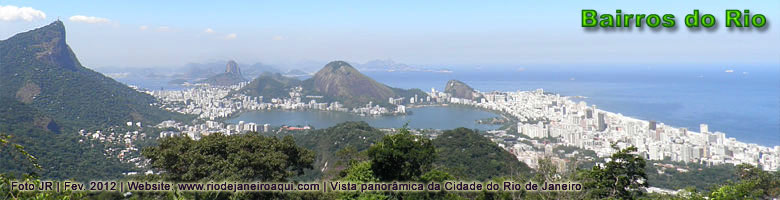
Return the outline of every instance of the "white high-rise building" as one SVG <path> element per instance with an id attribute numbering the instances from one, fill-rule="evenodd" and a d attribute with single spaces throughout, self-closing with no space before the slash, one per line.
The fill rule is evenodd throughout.
<path id="1" fill-rule="evenodd" d="M 708 130 L 708 125 L 703 123 L 701 124 L 700 125 L 700 132 L 702 133 L 706 133 L 710 132 Z"/>
<path id="2" fill-rule="evenodd" d="M 405 106 L 401 105 L 398 105 L 397 108 L 397 112 L 400 113 L 406 113 L 406 111 Z"/>
<path id="3" fill-rule="evenodd" d="M 542 122 L 537 123 L 539 124 L 526 124 L 520 125 L 519 130 L 521 133 L 531 138 L 544 138 L 548 137 L 547 130 Z"/>
<path id="4" fill-rule="evenodd" d="M 245 124 L 243 129 L 242 130 L 246 131 L 257 132 L 257 124 L 253 123 L 250 122 L 250 123 Z"/>

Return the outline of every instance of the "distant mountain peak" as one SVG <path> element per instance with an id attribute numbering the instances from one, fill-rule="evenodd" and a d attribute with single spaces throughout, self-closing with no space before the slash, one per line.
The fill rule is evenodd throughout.
<path id="1" fill-rule="evenodd" d="M 321 71 L 326 70 L 324 71 L 335 72 L 357 72 L 357 70 L 352 66 L 348 63 L 344 61 L 332 61 L 327 64 Z"/>
<path id="2" fill-rule="evenodd" d="M 151 95 L 136 91 L 131 88 L 92 70 L 82 66 L 75 55 L 66 42 L 66 34 L 65 27 L 62 21 L 57 20 L 45 26 L 15 35 L 5 40 L 0 41 L 0 87 L 0 96 L 7 95 L 57 120 L 74 120 L 85 126 L 99 126 L 117 124 L 131 120 L 149 122 L 157 122 L 170 116 L 168 112 L 150 105 L 156 101 Z"/>
<path id="3" fill-rule="evenodd" d="M 453 80 L 448 81 L 445 87 L 445 91 L 443 92 L 453 95 L 453 97 L 474 100 L 476 100 L 482 97 L 482 96 L 471 87 L 465 83 L 458 80 L 453 79 Z"/>
<path id="4" fill-rule="evenodd" d="M 384 102 L 387 98 L 396 96 L 394 92 L 390 87 L 377 82 L 371 78 L 361 73 L 345 61 L 332 61 L 320 70 L 312 77 L 314 89 L 319 92 L 330 96 L 339 97 L 346 99 L 352 99 L 361 104 L 371 101 L 377 102 L 379 101 Z"/>
<path id="5" fill-rule="evenodd" d="M 6 40 L 4 45 L 10 45 L 24 47 L 26 48 L 22 50 L 26 53 L 34 54 L 36 59 L 51 65 L 60 67 L 74 71 L 76 71 L 80 65 L 78 61 L 66 42 L 66 33 L 64 25 L 61 21 L 54 21 L 51 24 L 22 33 L 17 34 Z"/>
<path id="6" fill-rule="evenodd" d="M 57 41 L 57 42 L 62 41 L 61 43 L 65 44 L 66 33 L 64 24 L 60 21 L 54 21 L 48 25 L 38 28 L 22 33 L 17 34 L 6 40 L 11 40 L 15 38 L 22 38 L 30 40 L 34 42 L 39 43 Z"/>
<path id="7" fill-rule="evenodd" d="M 251 96 L 261 96 L 273 98 L 283 98 L 287 97 L 290 88 L 300 86 L 303 88 L 303 96 L 324 96 L 326 101 L 337 101 L 348 107 L 355 107 L 364 106 L 372 101 L 374 105 L 387 104 L 389 98 L 403 97 L 408 98 L 416 96 L 423 98 L 427 95 L 418 89 L 414 90 L 407 90 L 396 88 L 392 88 L 377 81 L 363 74 L 347 62 L 343 61 L 332 61 L 316 72 L 312 77 L 302 81 L 298 79 L 289 77 L 285 77 L 279 74 L 264 73 L 240 90 L 244 93 Z M 317 99 L 318 103 L 323 100 Z"/>
<path id="8" fill-rule="evenodd" d="M 233 74 L 241 75 L 240 68 L 239 68 L 237 63 L 233 60 L 231 60 L 227 62 L 226 67 L 226 73 Z"/>
<path id="9" fill-rule="evenodd" d="M 45 26 L 37 28 L 27 32 L 25 33 L 35 32 L 39 32 L 43 31 L 55 33 L 58 34 L 55 36 L 60 37 L 65 37 L 65 27 L 63 22 L 58 20 L 57 20 Z"/>
<path id="10" fill-rule="evenodd" d="M 201 83 L 207 83 L 213 85 L 219 85 L 224 86 L 237 84 L 241 82 L 247 81 L 247 79 L 243 77 L 237 63 L 233 60 L 227 61 L 225 72 L 216 75 L 209 78 L 198 82 Z"/>
<path id="11" fill-rule="evenodd" d="M 96 145 L 90 148 L 89 143 L 76 142 L 84 138 L 76 132 L 80 130 L 102 130 L 129 122 L 142 122 L 146 124 L 156 124 L 164 120 L 175 119 L 183 121 L 189 117 L 167 111 L 154 105 L 157 101 L 153 96 L 138 91 L 92 70 L 81 66 L 66 42 L 64 25 L 60 20 L 43 27 L 17 34 L 5 40 L 0 40 L 0 131 L 14 136 L 31 154 L 35 154 L 39 163 L 47 167 L 35 171 L 48 178 L 69 177 L 83 179 L 85 175 L 104 178 L 117 177 L 116 172 L 120 171 L 131 170 L 130 166 L 119 162 L 115 157 L 107 157 L 103 153 L 110 146 Z M 20 162 L 13 156 L 4 156 L 0 157 L 0 167 L 5 172 L 25 172 L 29 163 Z M 101 167 L 90 167 L 98 162 Z M 67 152 L 65 153 L 46 153 L 48 152 Z"/>

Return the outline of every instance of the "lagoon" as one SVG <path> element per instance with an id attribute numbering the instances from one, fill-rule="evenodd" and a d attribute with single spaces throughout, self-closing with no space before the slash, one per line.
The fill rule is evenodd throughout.
<path id="1" fill-rule="evenodd" d="M 225 121 L 234 124 L 238 123 L 239 121 L 252 122 L 259 124 L 268 124 L 275 126 L 289 125 L 290 126 L 309 125 L 319 129 L 329 127 L 347 121 L 364 121 L 376 128 L 400 128 L 407 122 L 410 128 L 421 129 L 452 129 L 460 127 L 483 130 L 493 130 L 501 127 L 501 125 L 478 124 L 476 120 L 500 116 L 494 113 L 472 108 L 457 106 L 429 106 L 427 107 L 410 108 L 406 110 L 412 112 L 408 115 L 386 116 L 362 116 L 351 113 L 330 111 L 318 111 L 314 110 L 298 111 L 276 110 L 253 111 L 240 114 L 239 116 Z"/>

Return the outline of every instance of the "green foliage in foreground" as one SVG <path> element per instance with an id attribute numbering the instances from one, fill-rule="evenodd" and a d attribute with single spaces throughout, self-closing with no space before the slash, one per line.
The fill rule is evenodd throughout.
<path id="1" fill-rule="evenodd" d="M 736 170 L 736 166 L 728 164 L 709 166 L 703 166 L 696 163 L 672 163 L 676 166 L 683 166 L 690 170 L 686 172 L 681 172 L 673 168 L 666 168 L 653 165 L 649 162 L 646 169 L 650 186 L 677 190 L 692 187 L 700 191 L 707 191 L 711 190 L 719 185 L 728 181 L 736 181 L 737 176 L 735 176 Z M 657 173 L 660 171 L 664 173 Z"/>
<path id="2" fill-rule="evenodd" d="M 481 181 L 488 180 L 511 174 L 518 175 L 522 174 L 527 175 L 532 171 L 526 164 L 521 162 L 513 155 L 503 149 L 493 142 L 472 130 L 464 128 L 456 128 L 458 129 L 444 131 L 440 136 L 433 140 L 437 153 L 436 165 L 446 168 L 451 173 L 462 180 L 477 180 Z"/>
<path id="3" fill-rule="evenodd" d="M 315 152 L 315 159 L 313 165 L 313 169 L 305 170 L 305 175 L 295 178 L 298 180 L 330 179 L 334 177 L 348 165 L 348 161 L 362 155 L 360 152 L 363 152 L 382 138 L 385 134 L 377 129 L 368 125 L 366 122 L 344 122 L 328 128 L 315 130 L 302 133 L 296 133 L 292 134 L 297 144 Z"/>
<path id="4" fill-rule="evenodd" d="M 634 199 L 643 195 L 643 189 L 648 186 L 647 180 L 647 176 L 645 172 L 645 161 L 641 156 L 636 154 L 637 148 L 632 146 L 625 149 L 620 150 L 616 153 L 610 156 L 610 161 L 603 166 L 595 166 L 590 170 L 586 170 L 582 171 L 584 179 L 584 185 L 593 198 L 609 198 Z"/>
<path id="5" fill-rule="evenodd" d="M 37 163 L 44 167 L 38 169 L 32 168 L 32 166 L 23 160 L 27 159 L 21 154 L 16 153 L 0 155 L 0 171 L 8 176 L 19 178 L 26 173 L 34 173 L 46 179 L 74 179 L 78 180 L 99 179 L 109 179 L 121 177 L 122 172 L 132 171 L 132 165 L 122 163 L 117 158 L 108 158 L 103 155 L 103 148 L 100 144 L 93 146 L 77 142 L 84 137 L 77 134 L 71 123 L 56 119 L 52 120 L 49 127 L 54 124 L 61 128 L 47 130 L 46 127 L 41 127 L 41 121 L 53 118 L 48 117 L 29 105 L 21 103 L 11 99 L 0 96 L 0 132 L 7 136 L 6 140 L 14 145 L 0 146 L 0 152 L 8 151 L 15 152 L 16 145 L 24 146 L 24 150 L 37 158 Z"/>
<path id="6" fill-rule="evenodd" d="M 156 168 L 164 170 L 163 177 L 166 181 L 185 182 L 191 182 L 208 180 L 219 181 L 286 181 L 291 176 L 302 173 L 304 169 L 310 168 L 313 161 L 313 152 L 296 145 L 291 137 L 278 138 L 262 136 L 255 133 L 251 133 L 229 136 L 217 133 L 204 137 L 199 140 L 193 140 L 185 136 L 165 138 L 161 139 L 158 146 L 144 149 L 142 154 L 151 160 L 151 165 Z"/>
<path id="7" fill-rule="evenodd" d="M 161 139 L 158 146 L 144 149 L 142 155 L 150 159 L 152 167 L 165 171 L 160 175 L 162 180 L 176 182 L 242 181 L 247 182 L 255 181 L 270 182 L 287 182 L 289 178 L 303 173 L 304 169 L 311 168 L 314 156 L 313 152 L 296 145 L 292 137 L 288 136 L 281 138 L 263 136 L 256 133 L 250 133 L 235 135 L 225 135 L 217 133 L 203 137 L 199 140 L 193 140 L 184 136 L 165 138 Z M 284 197 L 285 194 L 271 193 L 231 193 L 209 192 L 182 193 L 174 192 L 170 194 L 175 198 L 222 199 L 234 198 L 247 199 L 263 199 Z M 140 195 L 146 198 L 164 198 L 156 194 L 145 193 Z"/>
<path id="8" fill-rule="evenodd" d="M 399 134 L 385 136 L 382 141 L 373 146 L 368 150 L 368 154 L 372 161 L 371 169 L 380 181 L 402 181 L 413 180 L 432 168 L 432 164 L 435 159 L 435 149 L 432 142 L 428 139 L 421 136 L 412 135 L 406 128 L 402 128 Z"/>
<path id="9" fill-rule="evenodd" d="M 738 177 L 737 181 L 723 183 L 709 192 L 701 192 L 691 187 L 675 195 L 647 194 L 642 191 L 650 184 L 645 173 L 646 161 L 636 154 L 634 147 L 618 150 L 604 163 L 589 169 L 559 169 L 548 159 L 541 159 L 538 164 L 538 171 L 531 177 L 521 174 L 514 176 L 504 175 L 490 179 L 495 182 L 510 180 L 517 182 L 578 182 L 584 185 L 582 192 L 443 192 L 399 192 L 283 193 L 217 193 L 213 192 L 185 193 L 176 191 L 165 193 L 134 193 L 126 197 L 116 192 L 88 193 L 19 192 L 8 190 L 8 183 L 14 179 L 0 175 L 0 198 L 45 199 L 267 199 L 502 199 L 771 199 L 780 196 L 780 172 L 767 172 L 751 165 L 738 165 L 733 176 Z M 197 141 L 185 137 L 161 138 L 159 146 L 145 149 L 143 154 L 151 159 L 154 167 L 163 170 L 161 174 L 135 177 L 131 179 L 151 181 L 163 180 L 170 181 L 211 181 L 224 180 L 247 181 L 287 181 L 302 170 L 311 167 L 314 157 L 313 152 L 297 146 L 291 137 L 277 138 L 251 134 L 229 135 L 214 134 Z M 384 136 L 375 145 L 371 145 L 364 155 L 356 154 L 354 147 L 348 146 L 338 152 L 339 156 L 347 156 L 348 164 L 334 180 L 356 182 L 390 181 L 437 182 L 460 179 L 450 174 L 446 167 L 438 168 L 435 163 L 441 151 L 434 150 L 435 142 L 426 138 L 409 134 L 404 128 L 398 133 Z M 8 140 L 0 138 L 0 146 L 13 145 Z M 31 181 L 38 181 L 37 177 L 31 175 L 24 178 Z M 3 154 L 18 154 L 22 151 L 3 152 Z"/>
<path id="10" fill-rule="evenodd" d="M 368 153 L 368 161 L 363 161 L 351 160 L 349 167 L 342 172 L 343 177 L 339 180 L 361 183 L 366 182 L 375 182 L 382 181 L 386 182 L 399 181 L 411 181 L 427 183 L 433 181 L 440 182 L 448 180 L 454 180 L 454 177 L 447 173 L 439 170 L 431 170 L 435 157 L 435 149 L 431 140 L 420 136 L 412 135 L 405 126 L 396 134 L 384 136 L 381 141 L 369 148 Z M 384 192 L 383 193 L 375 192 L 363 193 L 355 192 L 346 192 L 340 194 L 339 199 L 453 199 L 459 196 L 444 192 L 412 193 Z"/>
<path id="11" fill-rule="evenodd" d="M 11 181 L 28 182 L 38 184 L 40 181 L 35 173 L 22 175 L 22 178 L 18 179 L 14 176 L 10 176 L 6 174 L 0 174 L 0 199 L 80 199 L 87 195 L 82 192 L 68 192 L 58 193 L 53 191 L 47 192 L 27 192 L 11 191 Z M 0 148 L 0 156 L 19 155 L 25 159 L 27 164 L 31 165 L 34 169 L 39 170 L 42 168 L 38 165 L 37 158 L 26 151 L 23 146 L 13 143 L 9 140 L 11 137 L 0 133 L 0 147 L 6 147 L 11 146 L 15 151 L 11 152 L 7 152 Z"/>
<path id="12" fill-rule="evenodd" d="M 459 128 L 459 129 L 444 131 L 444 133 L 432 141 L 435 151 L 435 159 L 431 168 L 443 169 L 458 179 L 469 180 L 487 180 L 504 176 L 513 176 L 522 174 L 529 175 L 532 170 L 523 163 L 519 161 L 511 154 L 477 132 L 469 129 Z M 327 180 L 336 178 L 340 172 L 349 166 L 349 160 L 367 161 L 369 147 L 374 146 L 382 141 L 385 136 L 383 132 L 370 126 L 364 122 L 345 122 L 328 128 L 289 134 L 294 137 L 296 143 L 315 152 L 314 169 L 305 170 L 305 174 L 294 178 L 294 180 L 311 181 L 320 179 Z"/>
<path id="13" fill-rule="evenodd" d="M 739 182 L 733 182 L 727 183 L 712 191 L 708 196 L 712 199 L 765 199 L 780 198 L 780 172 L 771 173 L 750 165 L 744 164 L 739 164 L 736 171 L 739 178 Z"/>

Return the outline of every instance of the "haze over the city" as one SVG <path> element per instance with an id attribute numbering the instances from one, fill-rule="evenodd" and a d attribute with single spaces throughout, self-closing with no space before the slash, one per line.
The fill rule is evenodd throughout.
<path id="1" fill-rule="evenodd" d="M 380 3 L 357 1 L 294 2 L 221 2 L 151 1 L 115 2 L 45 1 L 2 1 L 0 5 L 0 39 L 47 24 L 60 18 L 67 26 L 69 43 L 83 65 L 92 68 L 125 67 L 176 67 L 188 63 L 235 59 L 243 63 L 261 62 L 287 66 L 302 62 L 326 62 L 332 60 L 364 62 L 376 59 L 391 59 L 401 63 L 455 68 L 475 66 L 514 66 L 560 64 L 618 65 L 627 64 L 675 64 L 754 65 L 777 66 L 780 62 L 776 46 L 780 46 L 780 35 L 771 25 L 780 18 L 777 12 L 780 2 L 772 1 L 691 3 L 673 1 L 651 2 L 565 2 L 553 6 L 536 2 L 435 2 L 401 1 Z M 670 30 L 630 29 L 623 31 L 586 31 L 580 26 L 581 9 L 593 9 L 614 15 L 615 9 L 622 9 L 623 13 L 650 14 L 675 14 L 678 28 Z M 750 9 L 751 14 L 764 14 L 770 23 L 765 29 L 731 30 L 723 25 L 725 9 Z M 714 15 L 719 23 L 710 31 L 693 31 L 684 26 L 682 19 L 694 9 Z"/>

